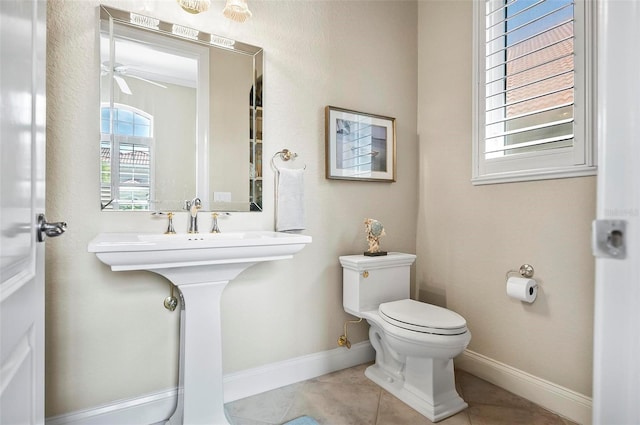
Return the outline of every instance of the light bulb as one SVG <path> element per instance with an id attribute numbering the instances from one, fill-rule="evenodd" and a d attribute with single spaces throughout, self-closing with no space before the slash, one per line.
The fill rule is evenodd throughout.
<path id="1" fill-rule="evenodd" d="M 182 9 L 189 13 L 196 14 L 206 11 L 210 8 L 211 0 L 177 0 L 178 4 L 182 7 Z"/>
<path id="2" fill-rule="evenodd" d="M 252 16 L 252 14 L 248 7 L 246 0 L 227 0 L 225 7 L 223 11 L 224 16 L 228 18 L 237 22 L 243 22 Z"/>

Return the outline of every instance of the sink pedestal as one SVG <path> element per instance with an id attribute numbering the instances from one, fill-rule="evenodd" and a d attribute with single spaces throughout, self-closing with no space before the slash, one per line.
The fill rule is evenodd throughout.
<path id="1" fill-rule="evenodd" d="M 182 308 L 181 314 L 179 389 L 177 409 L 166 424 L 172 425 L 191 424 L 215 425 L 229 424 L 224 408 L 220 303 L 222 293 L 227 284 L 244 270 L 255 264 L 245 262 L 219 265 L 213 274 L 208 266 L 194 266 L 187 268 L 169 268 L 148 270 L 165 277 L 177 285 L 181 295 Z M 216 281 L 210 280 L 215 275 Z"/>
<path id="2" fill-rule="evenodd" d="M 241 272 L 259 262 L 288 259 L 312 241 L 311 236 L 265 231 L 196 235 L 162 235 L 116 234 L 102 233 L 89 243 L 89 252 L 94 252 L 100 260 L 116 271 L 137 270 L 147 270 L 163 276 L 177 286 L 182 298 L 178 403 L 175 411 L 167 423 L 171 425 L 221 425 L 229 423 L 224 411 L 220 303 L 222 293 L 227 284 L 238 276 Z"/>
<path id="3" fill-rule="evenodd" d="M 168 423 L 172 425 L 191 424 L 228 424 L 224 410 L 220 314 L 220 301 L 222 292 L 228 281 L 183 285 L 179 287 L 183 304 L 181 312 L 179 402 L 175 411 Z M 202 326 L 205 322 L 209 326 Z"/>

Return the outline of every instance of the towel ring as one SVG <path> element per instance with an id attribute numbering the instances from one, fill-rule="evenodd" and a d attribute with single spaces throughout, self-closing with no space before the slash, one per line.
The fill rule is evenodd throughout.
<path id="1" fill-rule="evenodd" d="M 275 162 L 275 158 L 279 156 L 281 161 L 286 162 L 292 160 L 290 161 L 296 160 L 294 159 L 298 157 L 298 154 L 289 150 L 285 148 L 285 149 L 275 153 L 271 159 L 271 166 L 272 166 L 274 170 L 278 171 L 279 169 Z M 302 169 L 305 170 L 306 168 L 306 164 L 304 164 Z"/>

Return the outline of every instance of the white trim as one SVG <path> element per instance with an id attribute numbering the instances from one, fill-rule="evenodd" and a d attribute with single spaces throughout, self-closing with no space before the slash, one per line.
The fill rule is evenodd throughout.
<path id="1" fill-rule="evenodd" d="M 577 166 L 571 169 L 561 170 L 556 169 L 542 170 L 532 170 L 515 173 L 508 172 L 476 177 L 472 178 L 472 185 L 479 185 L 528 181 L 555 179 L 591 176 L 597 175 L 597 166 Z"/>
<path id="2" fill-rule="evenodd" d="M 160 422 L 167 419 L 172 414 L 177 402 L 177 388 L 149 394 L 140 397 L 122 400 L 96 407 L 48 418 L 44 421 L 46 425 L 102 425 L 125 424 L 150 424 Z"/>
<path id="3" fill-rule="evenodd" d="M 594 39 L 596 30 L 595 25 L 595 12 L 596 2 L 582 0 L 575 2 L 575 47 L 576 59 L 581 61 L 584 65 L 576 65 L 574 124 L 575 128 L 574 145 L 570 148 L 536 151 L 498 158 L 485 159 L 485 113 L 484 81 L 485 77 L 485 56 L 479 52 L 479 46 L 484 44 L 486 34 L 485 25 L 486 17 L 482 8 L 485 2 L 473 2 L 473 32 L 472 67 L 477 72 L 472 72 L 472 184 L 476 185 L 574 177 L 597 174 L 597 160 L 594 107 L 596 99 L 595 72 L 596 56 Z M 549 172 L 550 168 L 556 171 Z"/>
<path id="4" fill-rule="evenodd" d="M 353 345 L 351 349 L 339 348 L 311 354 L 242 371 L 228 374 L 223 377 L 226 403 L 336 371 L 372 361 L 376 354 L 368 340 Z M 118 401 L 103 405 L 46 419 L 46 425 L 91 425 L 134 424 L 151 424 L 164 422 L 172 413 L 177 403 L 177 390 L 176 388 Z"/>
<path id="5" fill-rule="evenodd" d="M 597 220 L 623 220 L 627 223 L 624 236 L 627 253 L 625 259 L 613 259 L 596 256 L 595 267 L 593 386 L 594 409 L 593 420 L 594 425 L 627 424 L 640 424 L 640 404 L 638 398 L 640 391 L 640 343 L 637 325 L 640 321 L 639 261 L 640 257 L 640 169 L 636 166 L 640 154 L 638 118 L 629 114 L 640 110 L 640 82 L 637 78 L 640 68 L 640 56 L 629 53 L 629 41 L 640 38 L 640 11 L 637 2 L 606 0 L 598 2 L 597 22 L 600 30 L 597 37 L 598 55 L 598 123 L 597 130 L 602 161 L 602 170 L 597 180 Z"/>
<path id="6" fill-rule="evenodd" d="M 260 367 L 230 374 L 224 376 L 225 403 L 233 401 L 280 387 L 372 361 L 375 357 L 375 352 L 368 340 L 353 345 L 351 349 L 339 348 L 312 354 L 274 363 Z"/>
<path id="7" fill-rule="evenodd" d="M 573 421 L 583 424 L 591 424 L 592 406 L 592 399 L 584 395 L 487 357 L 466 349 L 455 361 L 455 366 L 545 408 Z"/>

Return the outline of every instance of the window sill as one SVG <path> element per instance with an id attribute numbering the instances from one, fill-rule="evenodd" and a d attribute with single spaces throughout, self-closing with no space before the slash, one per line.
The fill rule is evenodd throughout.
<path id="1" fill-rule="evenodd" d="M 473 185 L 485 185 L 492 184 L 511 183 L 527 181 L 557 179 L 590 176 L 597 175 L 597 166 L 581 166 L 568 169 L 561 169 L 535 170 L 499 173 L 473 177 L 471 181 Z"/>

